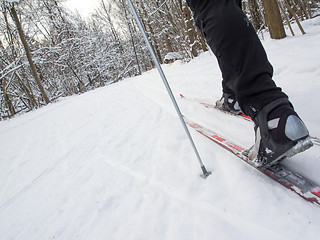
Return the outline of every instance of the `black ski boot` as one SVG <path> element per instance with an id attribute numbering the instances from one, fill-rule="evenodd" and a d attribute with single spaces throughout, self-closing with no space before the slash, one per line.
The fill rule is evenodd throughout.
<path id="1" fill-rule="evenodd" d="M 224 111 L 229 112 L 233 114 L 237 115 L 241 113 L 243 113 L 242 112 L 239 106 L 238 102 L 235 97 L 235 96 L 231 94 L 223 93 L 223 94 L 220 100 L 216 101 L 216 107 L 221 110 Z"/>
<path id="2" fill-rule="evenodd" d="M 247 155 L 254 165 L 259 168 L 266 168 L 277 163 L 286 157 L 291 157 L 298 153 L 306 150 L 313 146 L 313 144 L 309 136 L 309 133 L 305 125 L 294 110 L 290 102 L 285 97 L 274 101 L 268 104 L 262 109 L 258 111 L 254 119 L 255 125 L 255 130 L 256 136 L 255 145 L 243 154 Z"/>

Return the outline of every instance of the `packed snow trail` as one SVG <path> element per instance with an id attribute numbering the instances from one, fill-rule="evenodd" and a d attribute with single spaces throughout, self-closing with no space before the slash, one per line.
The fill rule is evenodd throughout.
<path id="1" fill-rule="evenodd" d="M 200 168 L 156 69 L 139 76 L 78 96 L 71 97 L 8 121 L 0 122 L 0 239 L 40 239 L 75 239 L 79 240 L 96 239 L 140 239 L 170 240 L 185 239 L 303 239 L 318 240 L 320 221 L 318 207 L 308 203 L 240 161 L 195 132 L 191 131 L 205 166 L 214 173 L 205 180 L 199 177 Z M 270 59 L 275 65 L 275 80 L 289 95 L 297 110 L 309 128 L 311 135 L 320 137 L 320 114 L 314 110 L 320 105 L 319 61 L 320 43 L 320 18 L 303 23 L 308 35 L 279 41 L 265 40 L 265 44 Z M 214 101 L 221 96 L 220 73 L 213 56 L 206 53 L 186 64 L 178 63 L 163 67 L 176 97 L 181 93 Z M 200 123 L 226 135 L 231 140 L 248 147 L 253 143 L 253 131 L 251 123 L 179 101 L 180 106 L 184 112 Z M 320 183 L 320 149 L 315 147 L 286 161 L 285 164 L 308 175 L 311 180 Z"/>

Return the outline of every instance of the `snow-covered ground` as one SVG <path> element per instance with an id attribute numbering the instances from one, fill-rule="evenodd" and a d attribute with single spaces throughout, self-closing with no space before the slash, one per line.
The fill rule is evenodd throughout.
<path id="1" fill-rule="evenodd" d="M 314 240 L 319 239 L 320 227 L 320 208 L 308 202 L 255 170 L 191 129 L 192 135 L 207 169 L 213 172 L 205 181 L 198 176 L 202 172 L 156 69 L 142 75 L 78 96 L 71 97 L 8 121 L 0 122 L 0 239 L 31 240 L 57 239 L 98 240 L 102 239 L 117 240 L 133 240 L 242 239 L 301 239 Z M 320 96 L 320 17 L 303 23 L 308 35 L 276 40 L 267 39 L 263 42 L 275 69 L 275 79 L 288 95 L 313 136 L 320 136 Z M 186 64 L 177 62 L 163 67 L 183 114 L 248 148 L 254 141 L 253 127 L 251 123 L 179 99 L 180 93 L 193 97 L 202 98 L 212 102 L 221 96 L 220 75 L 214 56 L 206 53 Z M 316 146 L 309 150 L 285 161 L 286 165 L 308 176 L 320 185 L 320 148 Z"/>

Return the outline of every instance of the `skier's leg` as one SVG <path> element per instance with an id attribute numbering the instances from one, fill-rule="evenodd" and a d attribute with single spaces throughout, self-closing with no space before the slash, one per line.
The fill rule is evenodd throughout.
<path id="1" fill-rule="evenodd" d="M 297 153 L 305 150 L 313 145 L 308 137 L 308 131 L 303 123 L 294 110 L 285 93 L 272 81 L 273 69 L 267 58 L 265 51 L 251 24 L 242 11 L 239 4 L 240 0 L 187 0 L 194 13 L 196 24 L 200 28 L 210 47 L 217 57 L 223 75 L 230 75 L 235 77 L 223 78 L 223 82 L 236 96 L 244 113 L 251 116 L 255 122 L 256 126 L 256 141 L 255 150 L 250 156 L 254 156 L 257 166 L 266 166 L 272 164 L 286 156 L 291 156 Z"/>
<path id="2" fill-rule="evenodd" d="M 242 11 L 238 4 L 239 1 L 233 0 L 216 0 L 207 4 L 207 8 L 198 14 L 196 22 L 201 23 L 200 27 L 206 38 L 209 45 L 221 63 L 228 72 L 234 72 L 234 78 L 230 78 L 224 79 L 225 85 L 235 93 L 242 110 L 248 115 L 253 116 L 255 110 L 259 110 L 272 101 L 279 98 L 288 97 L 275 84 L 272 79 L 273 69 L 267 58 L 266 54 L 262 45 L 255 32 L 253 27 Z"/>
<path id="3" fill-rule="evenodd" d="M 222 87 L 223 93 L 221 98 L 220 99 L 216 101 L 216 107 L 224 111 L 230 112 L 234 114 L 239 114 L 242 112 L 240 108 L 239 103 L 234 92 L 226 85 L 226 82 L 231 81 L 235 78 L 234 73 L 226 68 L 223 63 L 218 60 L 218 63 L 221 71 L 223 80 L 222 81 Z"/>

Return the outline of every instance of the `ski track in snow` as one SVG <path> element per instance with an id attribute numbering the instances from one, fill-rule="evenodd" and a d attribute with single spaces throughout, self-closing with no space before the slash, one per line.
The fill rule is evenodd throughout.
<path id="1" fill-rule="evenodd" d="M 81 95 L 67 98 L 9 121 L 0 122 L 0 239 L 67 239 L 136 239 L 184 239 L 303 239 L 318 240 L 320 221 L 319 214 L 320 208 L 305 201 L 299 197 L 240 161 L 232 155 L 190 129 L 192 135 L 207 169 L 214 172 L 205 180 L 199 177 L 201 170 L 156 69 L 140 76 Z M 320 114 L 314 110 L 320 105 L 319 88 L 320 17 L 303 23 L 308 35 L 288 38 L 280 41 L 266 39 L 264 43 L 271 61 L 275 67 L 275 80 L 289 95 L 296 108 L 314 136 L 320 136 L 319 128 Z M 212 129 L 243 146 L 248 147 L 253 143 L 254 134 L 251 123 L 179 99 L 179 93 L 213 102 L 221 96 L 220 73 L 213 55 L 206 53 L 186 64 L 176 63 L 164 66 L 164 70 L 183 113 L 203 125 Z M 285 161 L 286 165 L 308 176 L 320 185 L 320 147 L 315 147 L 310 150 Z"/>

